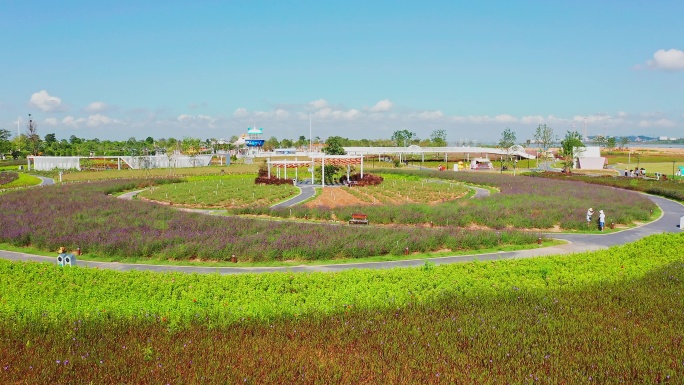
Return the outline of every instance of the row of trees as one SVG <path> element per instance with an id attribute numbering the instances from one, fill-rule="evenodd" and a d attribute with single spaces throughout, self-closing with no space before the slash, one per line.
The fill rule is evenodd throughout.
<path id="1" fill-rule="evenodd" d="M 572 167 L 574 163 L 574 158 L 578 156 L 583 150 L 585 146 L 580 133 L 576 131 L 567 131 L 564 139 L 559 139 L 554 133 L 553 129 L 545 124 L 540 124 L 536 129 L 534 136 L 535 143 L 543 156 L 547 156 L 551 145 L 558 143 L 558 155 L 562 160 L 564 171 L 568 172 Z M 610 149 L 617 147 L 618 140 L 623 149 L 629 142 L 629 138 L 625 137 L 618 138 L 614 137 L 606 138 L 602 136 L 597 136 L 592 140 L 596 145 Z M 508 150 L 517 144 L 516 134 L 510 128 L 506 128 L 502 133 L 498 146 L 500 149 Z"/>
<path id="2" fill-rule="evenodd" d="M 237 147 L 233 144 L 238 140 L 238 136 L 232 136 L 227 142 L 213 138 L 202 140 L 198 138 L 186 137 L 182 139 L 168 138 L 155 139 L 151 137 L 139 140 L 133 137 L 123 141 L 101 140 L 97 138 L 91 139 L 80 138 L 72 134 L 68 139 L 57 140 L 55 133 L 49 133 L 42 138 L 38 135 L 36 123 L 31 120 L 27 128 L 27 133 L 12 138 L 12 132 L 4 129 L 0 130 L 0 155 L 10 155 L 15 158 L 30 155 L 65 156 L 114 156 L 156 154 L 177 151 L 185 153 L 214 152 L 218 150 L 230 150 Z M 446 130 L 435 130 L 428 139 L 421 140 L 414 133 L 407 130 L 395 131 L 390 139 L 369 140 L 365 139 L 356 140 L 337 136 L 335 140 L 342 146 L 384 147 L 418 145 L 425 147 L 432 147 L 446 146 Z M 306 148 L 309 144 L 309 139 L 301 135 L 297 140 L 287 139 L 278 140 L 275 136 L 267 139 L 264 144 L 264 150 L 269 151 L 279 148 Z M 315 137 L 310 141 L 317 144 L 323 143 L 319 137 Z"/>
<path id="3" fill-rule="evenodd" d="M 204 141 L 198 138 L 186 137 L 182 139 L 168 138 L 163 138 L 156 140 L 151 137 L 141 140 L 132 137 L 123 141 L 117 141 L 79 138 L 73 135 L 68 139 L 58 140 L 53 132 L 40 139 L 35 133 L 32 140 L 30 135 L 20 135 L 11 139 L 11 133 L 7 130 L 0 130 L 0 154 L 9 155 L 15 158 L 30 155 L 63 156 L 123 156 L 128 155 L 132 156 L 161 154 L 177 151 L 188 154 L 195 154 L 205 151 L 210 152 L 223 146 L 210 140 Z"/>

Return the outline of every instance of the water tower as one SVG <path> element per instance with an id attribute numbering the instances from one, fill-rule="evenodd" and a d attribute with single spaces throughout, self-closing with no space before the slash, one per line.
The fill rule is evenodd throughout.
<path id="1" fill-rule="evenodd" d="M 250 148 L 259 148 L 263 147 L 265 141 L 263 138 L 263 128 L 248 128 L 247 136 L 248 136 L 245 140 L 245 145 Z"/>

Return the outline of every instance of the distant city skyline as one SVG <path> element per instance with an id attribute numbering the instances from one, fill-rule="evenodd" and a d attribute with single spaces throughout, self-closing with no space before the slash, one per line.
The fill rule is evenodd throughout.
<path id="1" fill-rule="evenodd" d="M 520 143 L 532 138 L 538 124 L 548 124 L 559 137 L 572 128 L 585 135 L 681 137 L 684 130 L 684 107 L 681 102 L 684 85 L 684 27 L 680 21 L 684 3 L 675 1 L 479 2 L 408 1 L 368 2 L 354 0 L 343 2 L 147 2 L 121 1 L 112 3 L 27 1 L 4 3 L 0 8 L 0 127 L 16 135 L 18 126 L 25 134 L 29 112 L 38 124 L 39 135 L 55 133 L 58 138 L 79 137 L 117 140 L 171 137 L 229 138 L 246 132 L 249 126 L 263 127 L 265 138 L 292 139 L 309 135 L 310 119 L 313 136 L 323 139 L 335 135 L 356 139 L 388 139 L 394 131 L 408 130 L 425 140 L 434 130 L 445 129 L 448 141 L 496 142 L 505 128 L 512 128 Z"/>

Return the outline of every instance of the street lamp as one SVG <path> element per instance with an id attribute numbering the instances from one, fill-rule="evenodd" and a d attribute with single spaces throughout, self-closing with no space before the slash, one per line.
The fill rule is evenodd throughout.
<path id="1" fill-rule="evenodd" d="M 309 152 L 311 155 L 312 151 L 312 115 L 313 114 L 309 113 L 310 127 L 310 143 Z"/>

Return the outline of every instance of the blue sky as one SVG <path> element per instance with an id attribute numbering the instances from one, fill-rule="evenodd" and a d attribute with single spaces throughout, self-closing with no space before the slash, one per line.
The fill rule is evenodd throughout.
<path id="1" fill-rule="evenodd" d="M 536 126 L 545 122 L 560 136 L 574 127 L 582 133 L 586 118 L 588 135 L 642 135 L 684 137 L 684 22 L 684 2 L 678 1 L 296 1 L 107 1 L 0 1 L 0 126 L 16 134 L 18 116 L 22 133 L 29 113 L 37 120 L 39 134 L 55 133 L 58 138 L 78 137 L 108 139 L 177 137 L 226 138 L 243 133 L 251 126 L 263 127 L 265 136 L 294 139 L 309 135 L 309 115 L 314 137 L 389 138 L 394 131 L 407 129 L 426 139 L 435 129 L 445 129 L 448 142 L 466 140 L 495 143 L 509 126 L 521 141 L 532 138 Z"/>

